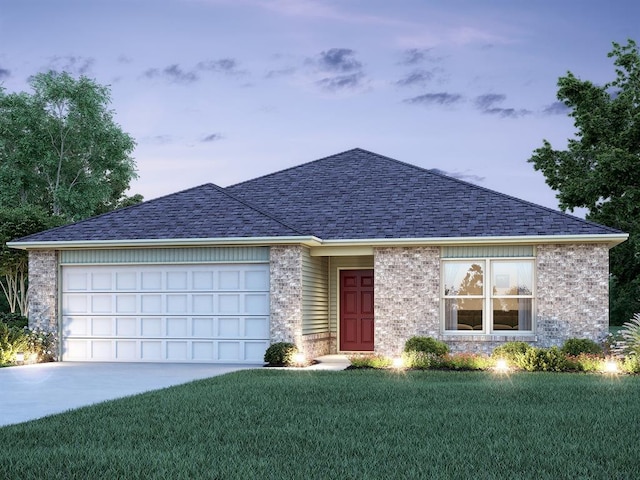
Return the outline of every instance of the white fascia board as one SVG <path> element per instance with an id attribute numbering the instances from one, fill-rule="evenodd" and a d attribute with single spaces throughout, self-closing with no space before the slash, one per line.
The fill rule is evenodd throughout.
<path id="1" fill-rule="evenodd" d="M 328 240 L 322 241 L 322 247 L 313 249 L 319 252 L 323 248 L 367 246 L 371 247 L 394 246 L 452 246 L 475 245 L 505 245 L 560 244 L 591 243 L 606 243 L 610 248 L 627 240 L 629 234 L 624 234 L 590 235 L 571 235 L 521 236 L 468 237 L 409 238 L 399 239 L 354 239 Z"/>
<path id="2" fill-rule="evenodd" d="M 258 246 L 281 245 L 303 245 L 311 247 L 319 246 L 323 243 L 319 238 L 312 236 L 305 236 L 295 237 L 261 237 L 239 238 L 214 238 L 192 239 L 165 239 L 117 240 L 71 241 L 23 242 L 8 242 L 7 246 L 18 249 L 29 250 L 41 249 L 46 250 L 85 249 L 124 248 L 157 248 L 180 247 L 225 246 Z"/>

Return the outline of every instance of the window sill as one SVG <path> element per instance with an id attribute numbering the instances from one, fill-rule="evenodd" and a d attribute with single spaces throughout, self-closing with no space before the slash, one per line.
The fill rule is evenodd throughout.
<path id="1" fill-rule="evenodd" d="M 446 332 L 441 335 L 441 339 L 445 341 L 476 342 L 499 342 L 514 341 L 535 342 L 538 340 L 537 335 L 530 332 L 517 333 L 513 332 L 508 334 L 498 333 L 487 334 L 481 333 L 462 333 Z"/>

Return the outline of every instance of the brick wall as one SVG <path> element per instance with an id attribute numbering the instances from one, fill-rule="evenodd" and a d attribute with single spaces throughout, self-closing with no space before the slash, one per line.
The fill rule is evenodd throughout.
<path id="1" fill-rule="evenodd" d="M 56 251 L 46 250 L 35 250 L 29 252 L 29 263 L 28 267 L 29 283 L 29 311 L 28 315 L 29 321 L 29 328 L 42 330 L 55 333 L 56 341 L 60 337 L 58 329 L 58 260 Z M 58 347 L 54 342 L 53 348 L 57 353 Z M 56 353 L 55 357 L 59 357 Z"/>
<path id="2" fill-rule="evenodd" d="M 270 250 L 270 331 L 271 343 L 284 342 L 291 342 L 302 347 L 302 246 L 272 246 Z"/>
<path id="3" fill-rule="evenodd" d="M 439 312 L 440 276 L 440 249 L 436 247 L 408 247 L 404 248 L 374 248 L 374 261 L 375 289 L 374 298 L 375 320 L 375 353 L 391 356 L 398 355 L 402 350 L 407 339 L 415 335 L 438 337 L 440 332 Z"/>

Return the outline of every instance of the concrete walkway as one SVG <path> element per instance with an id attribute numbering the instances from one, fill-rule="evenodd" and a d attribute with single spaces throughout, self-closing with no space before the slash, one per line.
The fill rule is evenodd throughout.
<path id="1" fill-rule="evenodd" d="M 0 427 L 32 420 L 93 404 L 181 384 L 245 369 L 259 368 L 263 365 L 172 364 L 144 363 L 101 363 L 58 362 L 21 366 L 0 368 Z M 345 355 L 326 355 L 316 359 L 317 363 L 300 369 L 337 371 L 346 369 L 350 363 Z"/>
<path id="2" fill-rule="evenodd" d="M 244 369 L 263 367 L 260 365 L 171 364 L 133 363 L 91 363 L 57 362 L 4 368 L 0 368 L 0 427 L 31 420 L 104 401 L 128 396 L 190 382 Z"/>

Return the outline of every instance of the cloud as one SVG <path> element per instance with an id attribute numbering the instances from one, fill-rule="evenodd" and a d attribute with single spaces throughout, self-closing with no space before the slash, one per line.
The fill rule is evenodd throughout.
<path id="1" fill-rule="evenodd" d="M 339 72 L 351 72 L 361 70 L 363 64 L 354 58 L 355 51 L 345 48 L 333 48 L 326 51 L 321 52 L 317 61 L 317 65 L 322 69 L 326 71 Z"/>
<path id="2" fill-rule="evenodd" d="M 147 70 L 142 74 L 147 78 L 162 78 L 171 82 L 172 83 L 193 83 L 199 79 L 198 75 L 193 71 L 184 71 L 177 63 L 166 67 L 161 70 L 157 68 L 152 68 Z"/>
<path id="3" fill-rule="evenodd" d="M 316 82 L 320 87 L 328 91 L 336 91 L 348 89 L 355 89 L 363 85 L 364 74 L 361 72 L 351 74 L 334 76 L 321 79 Z"/>
<path id="4" fill-rule="evenodd" d="M 403 59 L 399 63 L 402 65 L 417 65 L 424 62 L 437 63 L 442 61 L 444 57 L 436 57 L 431 54 L 434 48 L 408 48 L 403 51 Z"/>
<path id="5" fill-rule="evenodd" d="M 132 58 L 124 54 L 122 54 L 118 56 L 117 61 L 118 63 L 125 64 L 130 64 L 133 60 Z"/>
<path id="6" fill-rule="evenodd" d="M 434 78 L 434 74 L 432 71 L 420 70 L 415 70 L 394 83 L 399 86 L 403 87 L 408 86 L 412 86 L 416 85 L 420 86 L 424 86 L 428 83 Z"/>
<path id="7" fill-rule="evenodd" d="M 50 57 L 49 62 L 47 66 L 47 70 L 62 71 L 78 75 L 85 75 L 90 72 L 95 61 L 96 60 L 90 57 L 73 56 L 70 55 L 66 56 L 56 56 Z"/>
<path id="8" fill-rule="evenodd" d="M 201 142 L 211 142 L 220 140 L 224 138 L 221 134 L 217 133 L 212 133 L 202 138 Z"/>
<path id="9" fill-rule="evenodd" d="M 0 80 L 6 78 L 8 78 L 11 74 L 10 70 L 0 67 Z"/>
<path id="10" fill-rule="evenodd" d="M 268 71 L 265 75 L 265 78 L 269 79 L 274 78 L 288 76 L 292 75 L 296 73 L 296 69 L 293 67 L 284 67 L 284 68 L 272 70 Z"/>
<path id="11" fill-rule="evenodd" d="M 216 60 L 211 60 L 200 62 L 196 66 L 197 71 L 204 71 L 217 73 L 221 73 L 231 75 L 238 75 L 248 73 L 244 71 L 238 70 L 238 63 L 235 59 L 231 58 L 224 58 Z"/>
<path id="12" fill-rule="evenodd" d="M 564 115 L 568 114 L 571 110 L 562 102 L 557 101 L 552 103 L 553 104 L 548 105 L 543 109 L 543 113 L 549 115 Z"/>
<path id="13" fill-rule="evenodd" d="M 438 105 L 449 106 L 458 103 L 464 99 L 460 94 L 455 94 L 443 92 L 431 93 L 421 95 L 403 100 L 404 103 L 419 105 Z"/>
<path id="14" fill-rule="evenodd" d="M 455 171 L 451 172 L 439 169 L 431 169 L 430 171 L 438 174 L 447 176 L 461 180 L 475 182 L 477 183 L 482 182 L 486 179 L 486 177 L 462 172 L 457 172 Z"/>
<path id="15" fill-rule="evenodd" d="M 506 95 L 502 94 L 486 94 L 476 97 L 475 102 L 474 102 L 477 108 L 484 114 L 497 115 L 504 118 L 519 118 L 531 114 L 532 112 L 526 109 L 504 108 L 496 106 L 506 100 Z"/>

